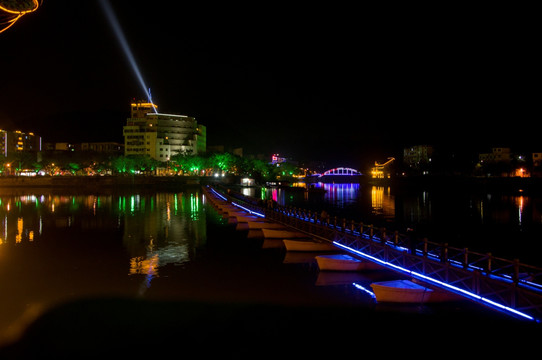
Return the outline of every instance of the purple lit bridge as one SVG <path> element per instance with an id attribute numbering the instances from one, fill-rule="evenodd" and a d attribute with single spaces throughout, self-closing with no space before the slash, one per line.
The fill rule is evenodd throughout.
<path id="1" fill-rule="evenodd" d="M 362 175 L 360 172 L 352 168 L 342 167 L 337 167 L 339 168 L 334 168 L 327 171 L 320 175 L 320 177 L 325 176 L 355 176 Z"/>
<path id="2" fill-rule="evenodd" d="M 357 170 L 352 168 L 346 167 L 339 167 L 330 169 L 321 174 L 314 176 L 309 177 L 305 180 L 323 182 L 346 182 L 350 183 L 359 181 L 362 177 L 364 175 Z"/>
<path id="3" fill-rule="evenodd" d="M 231 191 L 227 194 L 211 188 L 206 189 L 220 194 L 222 198 L 253 213 L 305 233 L 309 236 L 322 241 L 326 241 L 353 255 L 379 264 L 404 276 L 411 277 L 512 316 L 541 323 L 542 317 L 542 268 L 520 263 L 518 260 L 509 260 L 495 257 L 488 253 L 484 254 L 429 241 L 391 230 L 335 217 L 321 218 L 317 212 L 278 205 L 271 209 L 259 207 L 256 199 L 248 198 L 239 193 Z"/>

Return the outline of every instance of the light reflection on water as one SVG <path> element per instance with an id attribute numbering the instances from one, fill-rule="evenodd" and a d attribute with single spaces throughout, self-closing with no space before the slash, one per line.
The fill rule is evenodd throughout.
<path id="1" fill-rule="evenodd" d="M 312 184 L 312 188 L 307 188 L 303 186 L 298 186 L 291 188 L 279 188 L 275 187 L 263 188 L 256 187 L 248 188 L 242 188 L 241 193 L 245 195 L 263 199 L 271 199 L 275 201 L 280 205 L 301 207 L 303 208 L 312 207 L 316 209 L 324 208 L 331 211 L 335 214 L 348 215 L 352 218 L 361 219 L 365 218 L 369 215 L 379 216 L 384 219 L 392 219 L 396 216 L 395 205 L 395 196 L 393 195 L 389 186 L 373 186 L 367 187 L 363 186 L 358 183 L 319 183 Z"/>
<path id="2" fill-rule="evenodd" d="M 33 304 L 46 307 L 75 298 L 104 294 L 108 295 L 201 299 L 219 301 L 289 302 L 297 305 L 317 301 L 343 305 L 374 306 L 373 299 L 351 286 L 352 279 L 318 273 L 314 258 L 298 266 L 299 259 L 286 258 L 280 250 L 252 251 L 256 242 L 240 240 L 233 229 L 225 230 L 221 216 L 204 206 L 206 197 L 197 190 L 172 193 L 137 193 L 126 195 L 0 195 L 0 303 L 0 330 L 9 328 L 13 322 Z M 335 187 L 330 186 L 325 194 L 318 193 L 310 194 L 302 189 L 290 191 L 282 189 L 251 189 L 261 196 L 269 196 L 283 202 L 307 201 L 327 199 L 336 206 L 366 210 L 376 216 L 394 216 L 398 212 L 397 197 L 389 187 L 344 186 Z M 357 276 L 355 281 L 368 287 L 375 278 Z M 528 201 L 524 199 L 516 203 L 523 204 L 523 219 Z M 278 266 L 288 264 L 289 272 Z M 426 196 L 424 201 L 432 201 Z"/>
<path id="3" fill-rule="evenodd" d="M 242 188 L 241 192 L 246 195 L 264 199 L 274 199 L 279 205 L 313 208 L 331 207 L 338 213 L 350 215 L 354 218 L 380 220 L 384 219 L 406 225 L 430 223 L 443 214 L 463 221 L 468 219 L 483 224 L 492 224 L 496 223 L 513 224 L 522 227 L 529 224 L 542 224 L 542 198 L 522 195 L 494 195 L 489 193 L 477 194 L 467 192 L 459 193 L 445 189 L 441 191 L 430 191 L 424 190 L 404 192 L 397 195 L 392 187 L 341 183 L 334 184 L 318 183 L 313 186 L 326 190 L 322 195 L 300 190 L 300 187 L 290 188 L 261 188 L 257 187 L 249 188 Z"/>
<path id="4" fill-rule="evenodd" d="M 218 212 L 205 204 L 206 198 L 199 189 L 174 193 L 137 193 L 126 195 L 0 195 L 0 318 L 0 346 L 4 330 L 9 330 L 21 315 L 31 307 L 43 309 L 74 299 L 101 296 L 141 297 L 156 299 L 182 299 L 216 301 L 271 302 L 301 304 L 309 302 L 367 305 L 368 298 L 359 303 L 358 292 L 348 284 L 342 289 L 326 289 L 322 286 L 315 287 L 316 278 L 315 263 L 282 271 L 283 248 L 259 250 L 257 240 L 245 241 L 246 237 L 231 228 Z"/>
<path id="5" fill-rule="evenodd" d="M 205 243 L 206 226 L 205 217 L 201 215 L 200 203 L 202 198 L 196 194 L 171 194 L 162 193 L 144 198 L 137 196 L 130 197 L 130 211 L 123 211 L 123 243 L 132 256 L 130 273 L 135 274 L 143 273 L 158 276 L 158 268 L 166 264 L 179 265 L 189 260 L 190 254 L 190 246 L 197 246 Z"/>
<path id="6" fill-rule="evenodd" d="M 314 187 L 325 189 L 325 193 L 305 191 L 297 188 L 273 188 L 245 190 L 247 195 L 265 198 L 271 198 L 281 205 L 292 206 L 319 212 L 323 209 L 337 217 L 395 229 L 404 232 L 408 228 L 416 228 L 421 237 L 428 237 L 430 241 L 445 243 L 461 248 L 466 247 L 473 251 L 482 252 L 491 252 L 495 255 L 510 259 L 517 258 L 533 265 L 540 265 L 540 260 L 535 254 L 542 249 L 542 197 L 538 195 L 485 193 L 481 192 L 472 192 L 467 189 L 435 188 L 430 190 L 412 189 L 403 189 L 399 191 L 391 186 L 378 186 L 359 184 L 330 184 L 318 183 Z"/>
<path id="7" fill-rule="evenodd" d="M 107 195 L 46 195 L 0 196 L 0 245 L 6 246 L 40 241 L 54 233 L 65 230 L 82 232 L 96 230 L 112 229 L 122 232 L 122 241 L 130 256 L 128 274 L 145 274 L 152 277 L 159 276 L 159 267 L 168 264 L 179 265 L 189 261 L 191 247 L 203 245 L 206 240 L 206 217 L 202 216 L 201 195 L 197 193 L 178 193 L 134 194 L 125 196 Z"/>
<path id="8" fill-rule="evenodd" d="M 197 248 L 205 245 L 207 238 L 207 218 L 202 204 L 203 196 L 199 190 L 173 193 L 136 193 L 124 195 L 64 195 L 48 194 L 0 195 L 0 295 L 0 336 L 14 328 L 17 319 L 30 309 L 38 308 L 42 309 L 70 299 L 103 294 L 110 296 L 143 296 L 157 279 L 168 274 L 163 271 L 168 266 L 181 267 L 192 259 Z"/>

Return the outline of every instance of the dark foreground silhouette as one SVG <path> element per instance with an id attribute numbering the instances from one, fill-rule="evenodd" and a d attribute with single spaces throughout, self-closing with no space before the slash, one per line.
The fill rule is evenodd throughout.
<path id="1" fill-rule="evenodd" d="M 360 358 L 387 358 L 391 355 L 406 355 L 440 357 L 444 355 L 480 355 L 512 353 L 516 356 L 531 353 L 536 344 L 527 339 L 539 338 L 541 328 L 539 324 L 483 313 L 478 315 L 468 314 L 429 315 L 343 307 L 295 307 L 259 304 L 236 304 L 166 301 L 152 301 L 137 299 L 100 298 L 74 301 L 49 310 L 31 324 L 17 341 L 0 348 L 0 359 L 31 358 L 70 358 L 74 359 L 107 355 L 132 356 L 136 358 L 168 354 L 174 358 L 203 358 L 210 355 L 219 358 L 248 358 L 252 359 L 292 357 L 338 359 L 352 354 Z"/>

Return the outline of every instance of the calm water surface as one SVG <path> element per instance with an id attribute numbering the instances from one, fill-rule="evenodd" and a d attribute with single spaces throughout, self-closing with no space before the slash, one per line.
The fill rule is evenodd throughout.
<path id="1" fill-rule="evenodd" d="M 386 311 L 391 310 L 386 305 L 376 304 L 371 296 L 353 286 L 353 282 L 369 289 L 372 282 L 398 278 L 395 274 L 385 271 L 369 273 L 339 274 L 319 272 L 313 255 L 288 253 L 276 242 L 247 237 L 247 233 L 238 231 L 211 206 L 199 187 L 190 187 L 177 192 L 134 191 L 121 194 L 81 194 L 37 192 L 0 193 L 0 330 L 7 336 L 18 330 L 23 318 L 29 319 L 55 305 L 82 298 L 122 296 L 133 298 L 243 303 L 282 304 L 303 306 L 316 304 L 360 307 Z M 362 187 L 356 184 L 342 184 L 338 186 L 326 185 L 326 194 L 314 198 L 298 190 L 244 189 L 247 194 L 272 198 L 283 204 L 300 204 L 327 208 L 337 214 L 387 223 L 440 225 L 442 200 L 433 194 L 425 193 L 397 196 L 390 188 Z M 517 231 L 528 231 L 540 225 L 539 199 L 518 196 L 506 198 L 487 197 L 480 198 L 461 197 L 459 213 L 446 211 L 445 224 L 467 220 L 477 224 L 509 225 Z M 439 311 L 437 306 L 400 307 L 400 311 L 428 312 Z"/>
<path id="2" fill-rule="evenodd" d="M 311 304 L 334 304 L 360 306 L 374 306 L 373 298 L 351 286 L 353 281 L 369 286 L 374 280 L 363 275 L 354 275 L 350 279 L 319 274 L 313 255 L 309 257 L 289 255 L 275 243 L 264 243 L 263 239 L 248 239 L 245 233 L 237 231 L 210 206 L 199 188 L 190 188 L 180 192 L 138 192 L 123 194 L 84 195 L 40 193 L 0 194 L 0 328 L 3 334 L 18 330 L 21 318 L 31 317 L 57 304 L 76 299 L 98 296 L 123 296 L 154 299 L 306 305 Z"/>
<path id="3" fill-rule="evenodd" d="M 289 205 L 319 211 L 323 209 L 339 217 L 362 222 L 405 232 L 407 228 L 415 228 L 421 236 L 426 237 L 431 241 L 448 244 L 460 248 L 467 247 L 471 250 L 483 253 L 490 252 L 496 256 L 508 259 L 516 258 L 525 263 L 542 267 L 542 196 L 519 193 L 509 194 L 486 192 L 482 193 L 450 188 L 440 189 L 399 191 L 389 186 L 376 186 L 356 184 L 328 184 L 320 183 L 315 186 L 325 189 L 325 193 L 309 193 L 299 189 L 269 188 L 265 189 L 255 188 L 240 189 L 247 195 L 272 199 L 283 205 Z"/>

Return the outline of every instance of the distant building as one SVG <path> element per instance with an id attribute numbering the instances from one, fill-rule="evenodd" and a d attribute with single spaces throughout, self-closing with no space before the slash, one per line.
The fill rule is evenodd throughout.
<path id="1" fill-rule="evenodd" d="M 43 144 L 43 151 L 48 152 L 56 152 L 60 153 L 65 152 L 92 152 L 114 154 L 122 155 L 124 152 L 124 144 L 119 143 L 115 142 L 87 142 L 79 143 L 57 142 L 47 142 Z"/>
<path id="2" fill-rule="evenodd" d="M 183 115 L 167 114 L 157 113 L 157 105 L 146 102 L 135 102 L 131 104 L 131 117 L 127 119 L 126 125 L 122 128 L 125 142 L 124 151 L 124 155 L 145 155 L 157 160 L 166 161 L 176 154 L 185 154 L 200 155 L 206 153 L 206 126 L 198 124 L 195 118 Z"/>
<path id="3" fill-rule="evenodd" d="M 386 161 L 387 162 L 381 163 L 375 162 L 375 166 L 371 169 L 371 172 L 372 178 L 377 179 L 387 179 L 391 178 L 391 174 L 390 165 L 394 160 L 395 162 L 395 158 L 391 157 Z"/>
<path id="4" fill-rule="evenodd" d="M 80 144 L 80 151 L 88 151 L 102 153 L 113 153 L 113 154 L 117 153 L 122 154 L 124 151 L 124 145 L 116 142 L 88 142 Z"/>
<path id="5" fill-rule="evenodd" d="M 37 155 L 41 152 L 42 138 L 31 132 L 12 131 L 0 130 L 0 148 L 5 158 L 6 157 L 23 153 L 29 153 Z"/>
<path id="6" fill-rule="evenodd" d="M 76 147 L 76 145 L 72 143 L 64 142 L 57 142 L 52 144 L 52 149 L 48 144 L 47 148 L 48 150 L 50 149 L 54 151 L 75 151 Z"/>
<path id="7" fill-rule="evenodd" d="M 483 162 L 488 163 L 510 163 L 512 159 L 511 151 L 510 148 L 497 147 L 492 149 L 492 153 L 479 153 L 479 161 L 483 163 Z"/>
<path id="8" fill-rule="evenodd" d="M 223 153 L 225 152 L 225 148 L 224 145 L 215 145 L 211 146 L 207 146 L 207 151 L 210 153 Z"/>
<path id="9" fill-rule="evenodd" d="M 279 164 L 287 161 L 288 160 L 284 157 L 279 156 L 279 154 L 273 154 L 271 160 L 271 164 Z"/>
<path id="10" fill-rule="evenodd" d="M 427 168 L 431 164 L 432 160 L 433 152 L 433 146 L 429 145 L 417 145 L 406 148 L 404 148 L 403 153 L 403 165 L 410 169 L 417 170 L 423 170 Z"/>

